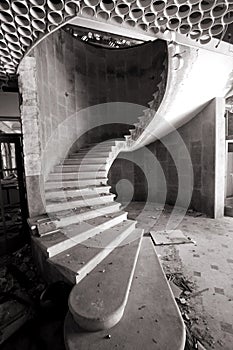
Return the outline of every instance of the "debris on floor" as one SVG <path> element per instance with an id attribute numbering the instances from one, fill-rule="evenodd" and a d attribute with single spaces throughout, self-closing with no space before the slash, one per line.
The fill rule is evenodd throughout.
<path id="1" fill-rule="evenodd" d="M 189 209 L 186 214 L 187 216 L 191 216 L 196 218 L 197 217 L 206 217 L 206 215 L 200 212 L 196 211 L 192 209 Z"/>
<path id="2" fill-rule="evenodd" d="M 202 350 L 206 350 L 206 349 L 198 340 L 197 342 L 197 349 Z"/>
<path id="3" fill-rule="evenodd" d="M 195 244 L 195 243 L 190 237 L 186 237 L 181 230 L 165 230 L 163 231 L 150 231 L 150 233 L 155 245 L 165 245 L 180 244 L 184 244 L 191 243 Z"/>
<path id="4" fill-rule="evenodd" d="M 195 297 L 207 291 L 209 291 L 209 288 L 204 288 L 206 289 L 203 289 L 188 295 L 187 298 Z"/>
<path id="5" fill-rule="evenodd" d="M 8 295 L 5 301 L 1 297 L 0 306 L 0 345 L 2 344 L 13 334 L 22 326 L 33 317 L 33 312 L 31 308 L 23 299 L 19 300 L 14 296 Z"/>
<path id="6" fill-rule="evenodd" d="M 181 273 L 170 273 L 172 274 L 167 274 L 167 277 L 168 281 L 172 282 L 182 291 L 185 296 L 186 294 L 187 293 L 191 293 L 192 291 L 193 282 L 190 281 L 184 278 Z"/>
<path id="7" fill-rule="evenodd" d="M 162 264 L 165 274 L 175 276 L 179 286 L 187 280 L 192 283 L 186 285 L 192 290 L 184 292 L 177 298 L 183 298 L 179 304 L 180 309 L 186 313 L 184 317 L 190 319 L 184 321 L 195 340 L 187 350 L 203 346 L 207 349 L 222 350 L 233 350 L 232 344 L 233 324 L 232 319 L 233 297 L 232 271 L 233 263 L 232 257 L 233 219 L 230 217 L 225 217 L 213 220 L 206 215 L 190 210 L 175 229 L 179 229 L 184 233 L 186 237 L 190 236 L 197 244 L 189 244 L 155 245 L 156 252 Z M 155 207 L 154 203 L 148 204 L 146 209 L 144 203 L 134 202 L 128 208 L 131 217 L 137 220 L 140 227 L 144 228 L 146 232 L 155 231 L 164 231 L 166 228 L 174 207 L 166 205 L 158 220 L 148 217 L 156 215 Z M 184 278 L 183 282 L 180 277 Z"/>
<path id="8" fill-rule="evenodd" d="M 26 295 L 33 300 L 37 298 L 45 288 L 45 284 L 37 274 L 37 270 L 33 262 L 30 246 L 26 244 L 24 247 L 12 254 L 7 256 L 2 257 L 0 261 L 0 289 L 2 293 L 11 293 L 15 294 L 19 296 Z"/>
<path id="9" fill-rule="evenodd" d="M 185 350 L 201 349 L 205 350 L 205 348 L 202 344 L 202 340 L 206 343 L 212 348 L 214 343 L 213 338 L 209 329 L 206 324 L 206 322 L 203 315 L 197 315 L 195 311 L 195 298 L 200 296 L 209 290 L 209 288 L 198 290 L 196 284 L 192 281 L 184 277 L 181 272 L 173 272 L 166 274 L 168 282 L 173 288 L 171 287 L 173 293 L 176 300 L 186 327 L 186 341 Z M 165 262 L 166 264 L 166 259 L 163 259 Z"/>
<path id="10" fill-rule="evenodd" d="M 169 281 L 169 284 L 173 294 L 175 298 L 175 299 L 179 298 L 182 292 L 182 291 L 173 281 Z"/>
<path id="11" fill-rule="evenodd" d="M 33 262 L 30 246 L 26 244 L 24 247 L 12 254 L 0 257 L 0 339 L 1 349 L 6 350 L 16 350 L 20 349 L 27 350 L 32 350 L 49 349 L 53 347 L 57 350 L 64 350 L 63 327 L 64 317 L 67 312 L 68 306 L 67 302 L 71 287 L 63 282 L 57 282 L 47 286 L 45 282 L 41 279 Z"/>
<path id="12" fill-rule="evenodd" d="M 198 339 L 191 333 L 190 329 L 186 327 L 186 340 L 185 349 L 183 350 L 191 350 L 195 349 L 200 350 L 206 350 L 206 349 Z"/>
<path id="13" fill-rule="evenodd" d="M 206 350 L 201 343 L 201 336 L 199 339 L 192 328 L 193 321 L 196 321 L 192 314 L 192 306 L 189 302 L 190 298 L 200 295 L 208 289 L 205 289 L 194 292 L 194 286 L 193 282 L 189 281 L 190 280 L 184 278 L 181 273 L 173 273 L 166 275 L 174 296 L 176 300 L 182 316 L 186 327 L 186 339 L 185 350 L 190 350 L 197 349 Z"/>

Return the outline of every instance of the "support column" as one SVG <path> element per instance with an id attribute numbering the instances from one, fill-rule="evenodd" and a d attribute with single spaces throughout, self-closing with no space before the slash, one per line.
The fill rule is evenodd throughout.
<path id="1" fill-rule="evenodd" d="M 29 213 L 30 217 L 33 217 L 45 213 L 44 187 L 43 172 L 41 161 L 41 128 L 39 114 L 36 78 L 36 63 L 34 57 L 25 57 L 20 64 L 18 72 L 19 74 L 19 87 L 21 95 L 21 107 L 20 105 L 22 124 L 23 135 L 24 157 L 25 171 Z"/>
<path id="2" fill-rule="evenodd" d="M 218 218 L 224 216 L 224 211 L 225 177 L 226 156 L 225 139 L 225 98 L 216 98 L 215 101 L 215 193 L 214 214 L 214 218 Z"/>

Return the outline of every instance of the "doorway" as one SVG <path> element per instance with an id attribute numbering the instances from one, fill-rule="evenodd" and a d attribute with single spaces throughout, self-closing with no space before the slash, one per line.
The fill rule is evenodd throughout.
<path id="1" fill-rule="evenodd" d="M 27 239 L 28 235 L 27 223 L 28 213 L 26 191 L 23 159 L 22 134 L 12 134 L 0 133 L 0 214 L 1 212 L 0 221 L 0 255 L 5 254 L 13 251 L 23 245 Z"/>

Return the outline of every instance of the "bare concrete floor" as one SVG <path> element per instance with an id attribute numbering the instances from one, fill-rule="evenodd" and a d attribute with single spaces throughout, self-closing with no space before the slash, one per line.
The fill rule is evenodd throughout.
<path id="1" fill-rule="evenodd" d="M 155 247 L 162 262 L 166 274 L 174 274 L 181 272 L 185 279 L 192 282 L 193 290 L 200 293 L 188 299 L 187 304 L 188 322 L 192 332 L 201 342 L 207 349 L 226 350 L 233 350 L 233 240 L 233 218 L 227 217 L 215 220 L 202 216 L 196 216 L 196 213 L 190 213 L 184 217 L 180 223 L 176 228 L 182 230 L 185 236 L 190 238 L 196 242 L 196 244 L 186 244 L 159 246 Z M 161 205 L 138 203 L 131 203 L 127 208 L 130 218 L 138 220 L 139 226 L 144 228 L 145 232 L 165 230 L 170 217 L 172 208 L 167 207 L 166 210 L 162 210 Z"/>

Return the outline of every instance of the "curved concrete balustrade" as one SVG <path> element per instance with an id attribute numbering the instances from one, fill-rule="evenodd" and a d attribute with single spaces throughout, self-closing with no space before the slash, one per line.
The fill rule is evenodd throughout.
<path id="1" fill-rule="evenodd" d="M 78 25 L 84 20 L 90 21 L 95 28 L 104 26 L 103 30 L 110 32 L 109 27 L 122 28 L 125 36 L 129 36 L 128 30 L 130 30 L 130 35 L 137 37 L 138 33 L 148 35 L 152 39 L 159 37 L 167 30 L 174 31 L 183 35 L 188 35 L 191 39 L 196 40 L 201 44 L 208 44 L 213 37 L 223 32 L 228 24 L 233 23 L 233 5 L 231 0 L 211 1 L 203 1 L 199 2 L 195 0 L 184 1 L 180 0 L 175 1 L 151 1 L 153 0 L 143 1 L 135 0 L 129 1 L 125 0 L 119 1 L 91 0 L 85 0 L 81 1 L 77 0 L 27 0 L 15 1 L 3 0 L 0 3 L 0 43 L 5 47 L 0 52 L 0 79 L 8 75 L 14 74 L 22 58 L 28 51 L 32 47 L 50 33 L 67 23 L 76 17 Z M 200 20 L 202 24 L 199 29 L 199 35 L 193 35 L 193 31 L 196 31 L 195 25 L 200 23 Z M 16 50 L 9 44 L 13 43 L 18 45 Z M 221 22 L 216 24 L 216 20 Z"/>
<path id="2" fill-rule="evenodd" d="M 163 97 L 161 103 L 158 108 L 153 108 L 142 116 L 136 124 L 131 136 L 126 136 L 128 148 L 128 150 L 134 150 L 161 138 L 187 122 L 193 117 L 210 101 L 217 96 L 224 97 L 231 88 L 233 79 L 232 75 L 233 57 L 218 54 L 202 49 L 197 49 L 171 43 L 168 47 L 168 73 L 166 89 Z"/>

